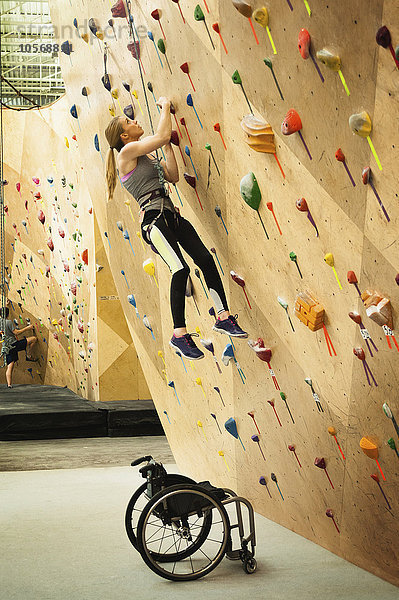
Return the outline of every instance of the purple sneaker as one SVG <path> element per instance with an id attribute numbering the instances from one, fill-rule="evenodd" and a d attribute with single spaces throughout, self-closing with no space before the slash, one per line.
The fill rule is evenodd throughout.
<path id="1" fill-rule="evenodd" d="M 230 315 L 227 319 L 223 320 L 217 319 L 212 329 L 218 332 L 231 336 L 231 337 L 246 338 L 248 337 L 248 333 L 242 330 L 239 326 L 237 322 L 237 316 Z"/>
<path id="2" fill-rule="evenodd" d="M 197 347 L 192 338 L 192 336 L 198 336 L 198 334 L 190 334 L 188 333 L 180 337 L 173 335 L 171 341 L 170 339 L 169 345 L 180 352 L 184 357 L 190 360 L 198 360 L 204 357 L 204 353 Z"/>

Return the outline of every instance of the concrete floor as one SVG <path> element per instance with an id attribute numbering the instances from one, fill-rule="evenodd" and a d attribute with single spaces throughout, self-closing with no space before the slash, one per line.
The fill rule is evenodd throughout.
<path id="1" fill-rule="evenodd" d="M 310 600 L 321 597 L 325 600 L 398 600 L 399 592 L 397 588 L 339 558 L 309 541 L 260 516 L 256 520 L 258 570 L 252 575 L 245 575 L 239 563 L 225 560 L 207 577 L 194 582 L 178 583 L 166 581 L 150 571 L 130 544 L 124 530 L 124 512 L 131 494 L 143 481 L 135 469 L 127 466 L 97 466 L 101 464 L 115 464 L 115 457 L 121 452 L 119 460 L 126 465 L 134 458 L 148 452 L 156 458 L 170 454 L 165 438 L 143 438 L 115 439 L 104 438 L 92 440 L 58 440 L 42 442 L 1 442 L 0 455 L 8 470 L 0 474 L 0 525 L 1 529 L 0 600 L 148 600 L 169 598 L 175 600 L 203 600 L 204 595 L 213 600 L 241 600 L 247 596 L 253 599 L 284 600 Z M 35 464 L 58 468 L 24 471 L 20 467 L 35 468 Z M 177 472 L 175 465 L 168 464 L 167 471 Z M 64 468 L 72 462 L 77 468 Z"/>

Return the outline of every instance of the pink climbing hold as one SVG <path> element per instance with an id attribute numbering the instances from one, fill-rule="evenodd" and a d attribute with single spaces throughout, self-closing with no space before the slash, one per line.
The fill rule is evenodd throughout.
<path id="1" fill-rule="evenodd" d="M 51 251 L 52 253 L 54 250 L 54 244 L 52 238 L 50 237 L 47 241 L 47 245 Z"/>

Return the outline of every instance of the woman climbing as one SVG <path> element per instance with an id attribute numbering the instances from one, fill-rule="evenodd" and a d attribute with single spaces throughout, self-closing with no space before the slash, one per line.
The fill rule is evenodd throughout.
<path id="1" fill-rule="evenodd" d="M 218 315 L 212 330 L 234 337 L 245 338 L 249 335 L 240 328 L 235 317 L 229 314 L 227 302 L 221 280 L 212 255 L 204 245 L 191 223 L 181 216 L 173 204 L 164 185 L 165 180 L 175 184 L 179 179 L 178 168 L 172 147 L 170 143 L 171 133 L 170 101 L 162 96 L 156 104 L 162 108 L 157 130 L 153 135 L 141 138 L 144 132 L 139 123 L 126 117 L 114 117 L 104 131 L 110 147 L 107 154 L 106 171 L 108 199 L 112 198 L 116 184 L 117 176 L 114 149 L 117 149 L 117 166 L 122 184 L 137 201 L 140 207 L 140 218 L 143 237 L 147 243 L 152 245 L 167 264 L 172 274 L 170 293 L 170 300 L 174 329 L 170 345 L 188 359 L 195 360 L 202 358 L 204 354 L 195 344 L 192 338 L 193 334 L 187 333 L 185 319 L 185 292 L 190 269 L 183 257 L 179 244 L 202 271 Z M 159 162 L 151 153 L 163 147 L 165 159 Z"/>
<path id="2" fill-rule="evenodd" d="M 5 306 L 5 311 L 1 310 L 1 321 L 4 329 L 3 334 L 3 344 L 1 354 L 5 356 L 6 366 L 6 379 L 8 388 L 12 388 L 12 377 L 15 364 L 18 360 L 18 353 L 24 349 L 26 352 L 26 360 L 35 362 L 39 359 L 32 358 L 32 349 L 37 340 L 35 336 L 24 337 L 20 339 L 16 337 L 34 329 L 34 325 L 29 325 L 22 329 L 18 329 L 12 321 L 8 319 L 9 313 L 9 308 Z"/>

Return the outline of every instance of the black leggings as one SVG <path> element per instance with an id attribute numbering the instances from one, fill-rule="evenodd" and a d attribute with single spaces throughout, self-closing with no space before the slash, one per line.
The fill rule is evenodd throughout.
<path id="1" fill-rule="evenodd" d="M 169 268 L 172 274 L 170 293 L 171 310 L 174 328 L 181 328 L 186 326 L 185 319 L 185 295 L 187 281 L 190 269 L 182 255 L 179 244 L 202 271 L 211 296 L 218 313 L 228 310 L 227 302 L 221 279 L 212 255 L 204 245 L 191 223 L 178 214 L 165 209 L 152 226 L 149 235 L 151 243 L 156 249 Z M 143 239 L 148 243 L 146 232 L 149 225 L 160 212 L 156 210 L 146 211 L 142 226 Z"/>

